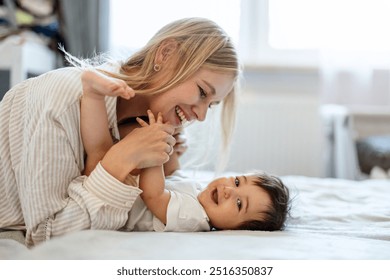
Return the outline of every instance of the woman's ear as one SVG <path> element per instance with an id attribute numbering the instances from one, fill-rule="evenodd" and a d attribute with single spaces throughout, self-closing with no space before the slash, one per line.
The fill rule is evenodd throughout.
<path id="1" fill-rule="evenodd" d="M 155 63 L 160 65 L 163 64 L 168 61 L 171 56 L 175 53 L 178 48 L 178 43 L 176 40 L 172 39 L 165 39 L 160 45 L 157 50 L 155 59 Z"/>

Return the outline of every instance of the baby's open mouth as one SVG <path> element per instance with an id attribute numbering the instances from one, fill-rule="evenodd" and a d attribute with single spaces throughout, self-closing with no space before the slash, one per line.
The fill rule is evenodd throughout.
<path id="1" fill-rule="evenodd" d="M 211 196 L 212 200 L 217 204 L 218 204 L 218 193 L 217 189 L 216 189 L 212 191 Z"/>
<path id="2" fill-rule="evenodd" d="M 184 112 L 178 107 L 180 106 L 176 106 L 175 109 L 175 111 L 177 115 L 180 120 L 180 121 L 183 126 L 187 124 L 188 122 L 188 121 L 185 116 Z"/>

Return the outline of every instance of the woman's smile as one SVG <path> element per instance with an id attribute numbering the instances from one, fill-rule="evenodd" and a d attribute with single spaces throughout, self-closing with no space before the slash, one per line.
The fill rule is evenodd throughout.
<path id="1" fill-rule="evenodd" d="M 231 92 L 234 84 L 234 80 L 233 75 L 217 73 L 207 69 L 200 69 L 190 78 L 184 82 L 160 94 L 148 98 L 147 104 L 154 114 L 161 112 L 165 121 L 176 127 L 181 126 L 187 126 L 195 120 L 204 121 L 206 117 L 208 109 L 213 105 L 223 101 L 226 96 Z"/>
<path id="2" fill-rule="evenodd" d="M 175 109 L 176 114 L 180 121 L 182 126 L 185 126 L 186 125 L 188 121 L 183 110 L 178 106 L 176 106 Z"/>

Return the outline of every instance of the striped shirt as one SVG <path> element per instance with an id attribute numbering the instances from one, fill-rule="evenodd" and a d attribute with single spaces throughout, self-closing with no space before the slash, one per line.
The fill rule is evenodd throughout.
<path id="1" fill-rule="evenodd" d="M 80 76 L 81 71 L 75 68 L 69 67 L 48 72 L 38 77 L 27 80 L 13 87 L 4 97 L 0 104 L 0 229 L 26 229 L 26 245 L 30 247 L 49 239 L 69 232 L 87 229 L 99 229 L 116 230 L 122 228 L 128 220 L 128 214 L 134 202 L 142 191 L 136 187 L 125 184 L 117 180 L 105 171 L 103 167 L 99 164 L 89 177 L 80 175 L 84 165 L 84 152 L 80 132 L 80 100 L 82 89 Z M 116 97 L 105 97 L 110 126 L 114 137 L 119 138 L 119 133 L 116 121 Z"/>

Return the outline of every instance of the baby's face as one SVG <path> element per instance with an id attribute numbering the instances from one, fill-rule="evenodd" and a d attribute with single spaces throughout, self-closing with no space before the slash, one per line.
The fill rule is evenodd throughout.
<path id="1" fill-rule="evenodd" d="M 224 177 L 216 179 L 209 184 L 198 196 L 199 201 L 205 210 L 213 226 L 219 229 L 234 229 L 243 222 L 254 219 L 261 219 L 263 214 L 271 204 L 271 200 L 267 192 L 258 186 L 254 184 L 252 176 L 242 176 L 232 177 Z"/>

